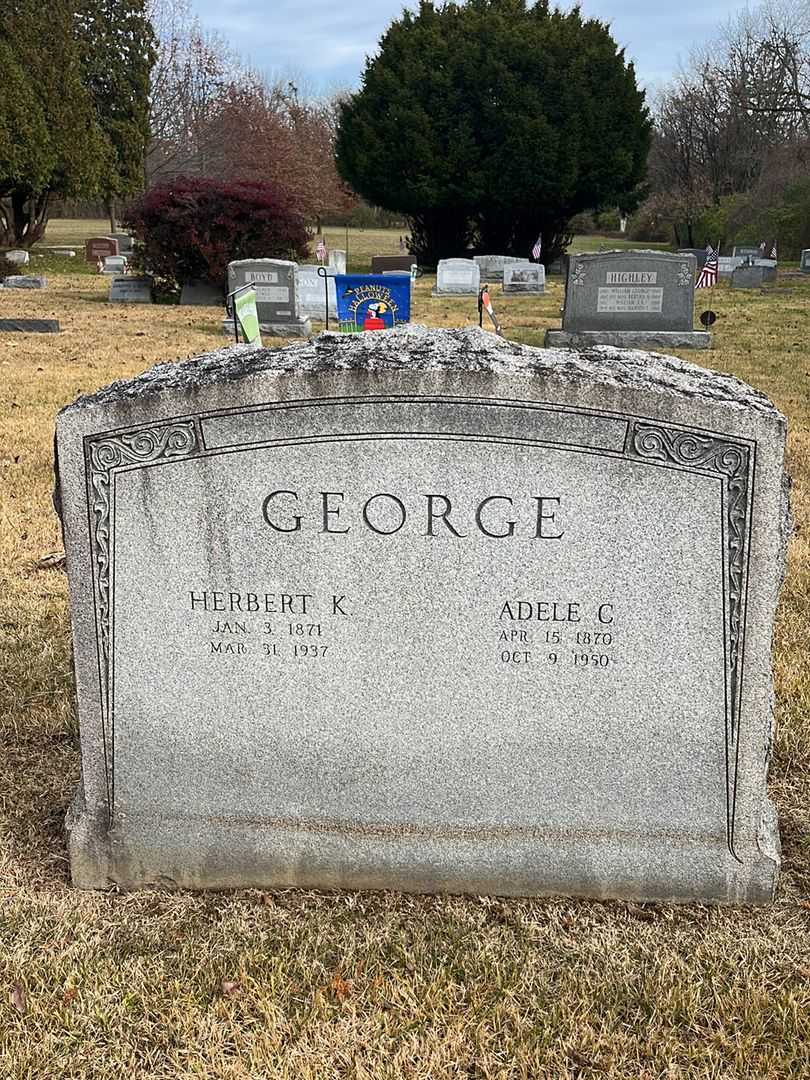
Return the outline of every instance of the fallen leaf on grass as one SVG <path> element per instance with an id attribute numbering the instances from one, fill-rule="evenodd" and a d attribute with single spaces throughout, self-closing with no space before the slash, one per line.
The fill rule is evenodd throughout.
<path id="1" fill-rule="evenodd" d="M 222 980 L 221 985 L 221 992 L 224 997 L 231 998 L 237 996 L 240 991 L 240 984 L 235 981 Z"/>
<path id="2" fill-rule="evenodd" d="M 13 983 L 10 994 L 10 1003 L 21 1016 L 27 1011 L 27 996 L 24 988 L 21 982 L 18 980 Z"/>
<path id="3" fill-rule="evenodd" d="M 78 990 L 72 987 L 65 989 L 62 1000 L 64 1005 L 71 1005 L 76 999 L 78 995 Z"/>
<path id="4" fill-rule="evenodd" d="M 810 967 L 805 966 L 797 968 L 797 975 L 804 979 L 810 979 Z"/>
<path id="5" fill-rule="evenodd" d="M 331 987 L 339 1001 L 344 1001 L 350 994 L 352 990 L 352 984 L 351 980 L 346 980 L 337 972 L 331 980 Z"/>

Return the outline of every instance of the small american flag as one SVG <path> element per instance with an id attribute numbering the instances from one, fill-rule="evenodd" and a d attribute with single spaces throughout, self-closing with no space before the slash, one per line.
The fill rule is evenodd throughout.
<path id="1" fill-rule="evenodd" d="M 718 252 L 711 245 L 707 245 L 706 252 L 706 260 L 696 283 L 696 289 L 707 288 L 711 288 L 716 285 L 718 276 Z"/>
<path id="2" fill-rule="evenodd" d="M 323 264 L 327 257 L 328 251 L 325 243 L 323 237 L 319 237 L 318 243 L 316 247 L 316 256 L 319 262 Z"/>
<path id="3" fill-rule="evenodd" d="M 774 239 L 770 254 L 770 258 L 778 262 L 777 249 L 777 243 Z"/>
<path id="4" fill-rule="evenodd" d="M 533 259 L 538 260 L 540 256 L 542 248 L 542 234 L 539 234 L 531 253 Z"/>

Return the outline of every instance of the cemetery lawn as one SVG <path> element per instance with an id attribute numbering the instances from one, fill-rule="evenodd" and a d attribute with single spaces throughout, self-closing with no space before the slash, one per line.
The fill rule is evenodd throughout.
<path id="1" fill-rule="evenodd" d="M 60 319 L 60 335 L 0 334 L 0 1080 L 109 1080 L 159 1078 L 430 1080 L 505 1078 L 653 1080 L 766 1080 L 810 1076 L 810 349 L 810 276 L 781 274 L 778 286 L 751 293 L 717 288 L 710 304 L 718 314 L 713 351 L 679 355 L 739 376 L 767 393 L 790 419 L 788 462 L 796 527 L 776 635 L 777 741 L 770 786 L 780 817 L 785 867 L 775 906 L 761 909 L 485 898 L 249 891 L 235 894 L 81 893 L 69 888 L 62 822 L 79 775 L 65 575 L 59 563 L 61 536 L 50 502 L 53 417 L 78 394 L 135 374 L 157 361 L 184 357 L 222 345 L 217 309 L 108 305 L 108 282 L 65 259 L 50 259 L 46 291 L 0 291 L 0 315 Z M 539 346 L 545 327 L 560 325 L 561 279 L 553 278 L 542 298 L 492 298 L 507 336 Z M 475 299 L 430 298 L 431 277 L 415 284 L 415 320 L 439 327 L 476 324 Z M 369 238 L 376 250 L 396 252 L 398 236 L 392 232 Z"/>

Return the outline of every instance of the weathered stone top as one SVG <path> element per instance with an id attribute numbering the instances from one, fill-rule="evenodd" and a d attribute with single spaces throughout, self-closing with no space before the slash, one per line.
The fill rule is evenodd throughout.
<path id="1" fill-rule="evenodd" d="M 635 248 L 631 249 L 613 249 L 596 252 L 571 252 L 570 259 L 595 259 L 607 256 L 619 256 L 630 257 L 634 256 L 659 257 L 670 261 L 681 262 L 689 255 L 690 251 L 669 252 L 653 249 Z"/>
<path id="2" fill-rule="evenodd" d="M 671 356 L 599 345 L 585 350 L 543 349 L 508 341 L 477 328 L 431 329 L 410 323 L 387 332 L 368 332 L 350 335 L 328 332 L 306 341 L 275 349 L 256 349 L 246 345 L 233 345 L 183 362 L 160 364 L 129 380 L 117 381 L 66 406 L 62 412 L 142 398 L 170 390 L 194 390 L 263 373 L 274 373 L 280 376 L 314 375 L 337 371 L 384 371 L 408 369 L 427 372 L 446 370 L 515 377 L 551 376 L 571 382 L 662 393 L 669 392 L 758 411 L 785 422 L 767 396 L 733 376 L 707 369 Z"/>

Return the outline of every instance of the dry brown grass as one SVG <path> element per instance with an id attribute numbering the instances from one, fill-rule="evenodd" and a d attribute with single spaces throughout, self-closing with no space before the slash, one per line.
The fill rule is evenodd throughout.
<path id="1" fill-rule="evenodd" d="M 789 455 L 796 526 L 775 646 L 780 735 L 770 785 L 780 811 L 786 867 L 776 905 L 762 910 L 363 894 L 328 895 L 298 891 L 225 895 L 76 893 L 69 888 L 61 822 L 79 770 L 64 573 L 36 563 L 62 544 L 50 503 L 53 415 L 78 393 L 142 370 L 155 361 L 187 356 L 221 343 L 215 309 L 114 307 L 105 304 L 106 281 L 73 273 L 53 276 L 48 291 L 0 293 L 0 313 L 58 317 L 64 329 L 60 336 L 0 335 L 0 870 L 0 1079 L 5 1080 L 160 1078 L 431 1080 L 506 1078 L 652 1080 L 763 1080 L 810 1077 L 810 551 L 810 369 L 810 279 L 789 279 L 763 294 L 717 291 L 712 304 L 720 314 L 713 353 L 689 357 L 735 373 L 769 393 L 791 420 Z M 545 327 L 557 323 L 562 290 L 556 279 L 543 299 L 494 300 L 508 336 L 539 344 Z M 476 322 L 475 301 L 431 300 L 429 279 L 417 283 L 414 318 L 437 326 Z"/>

